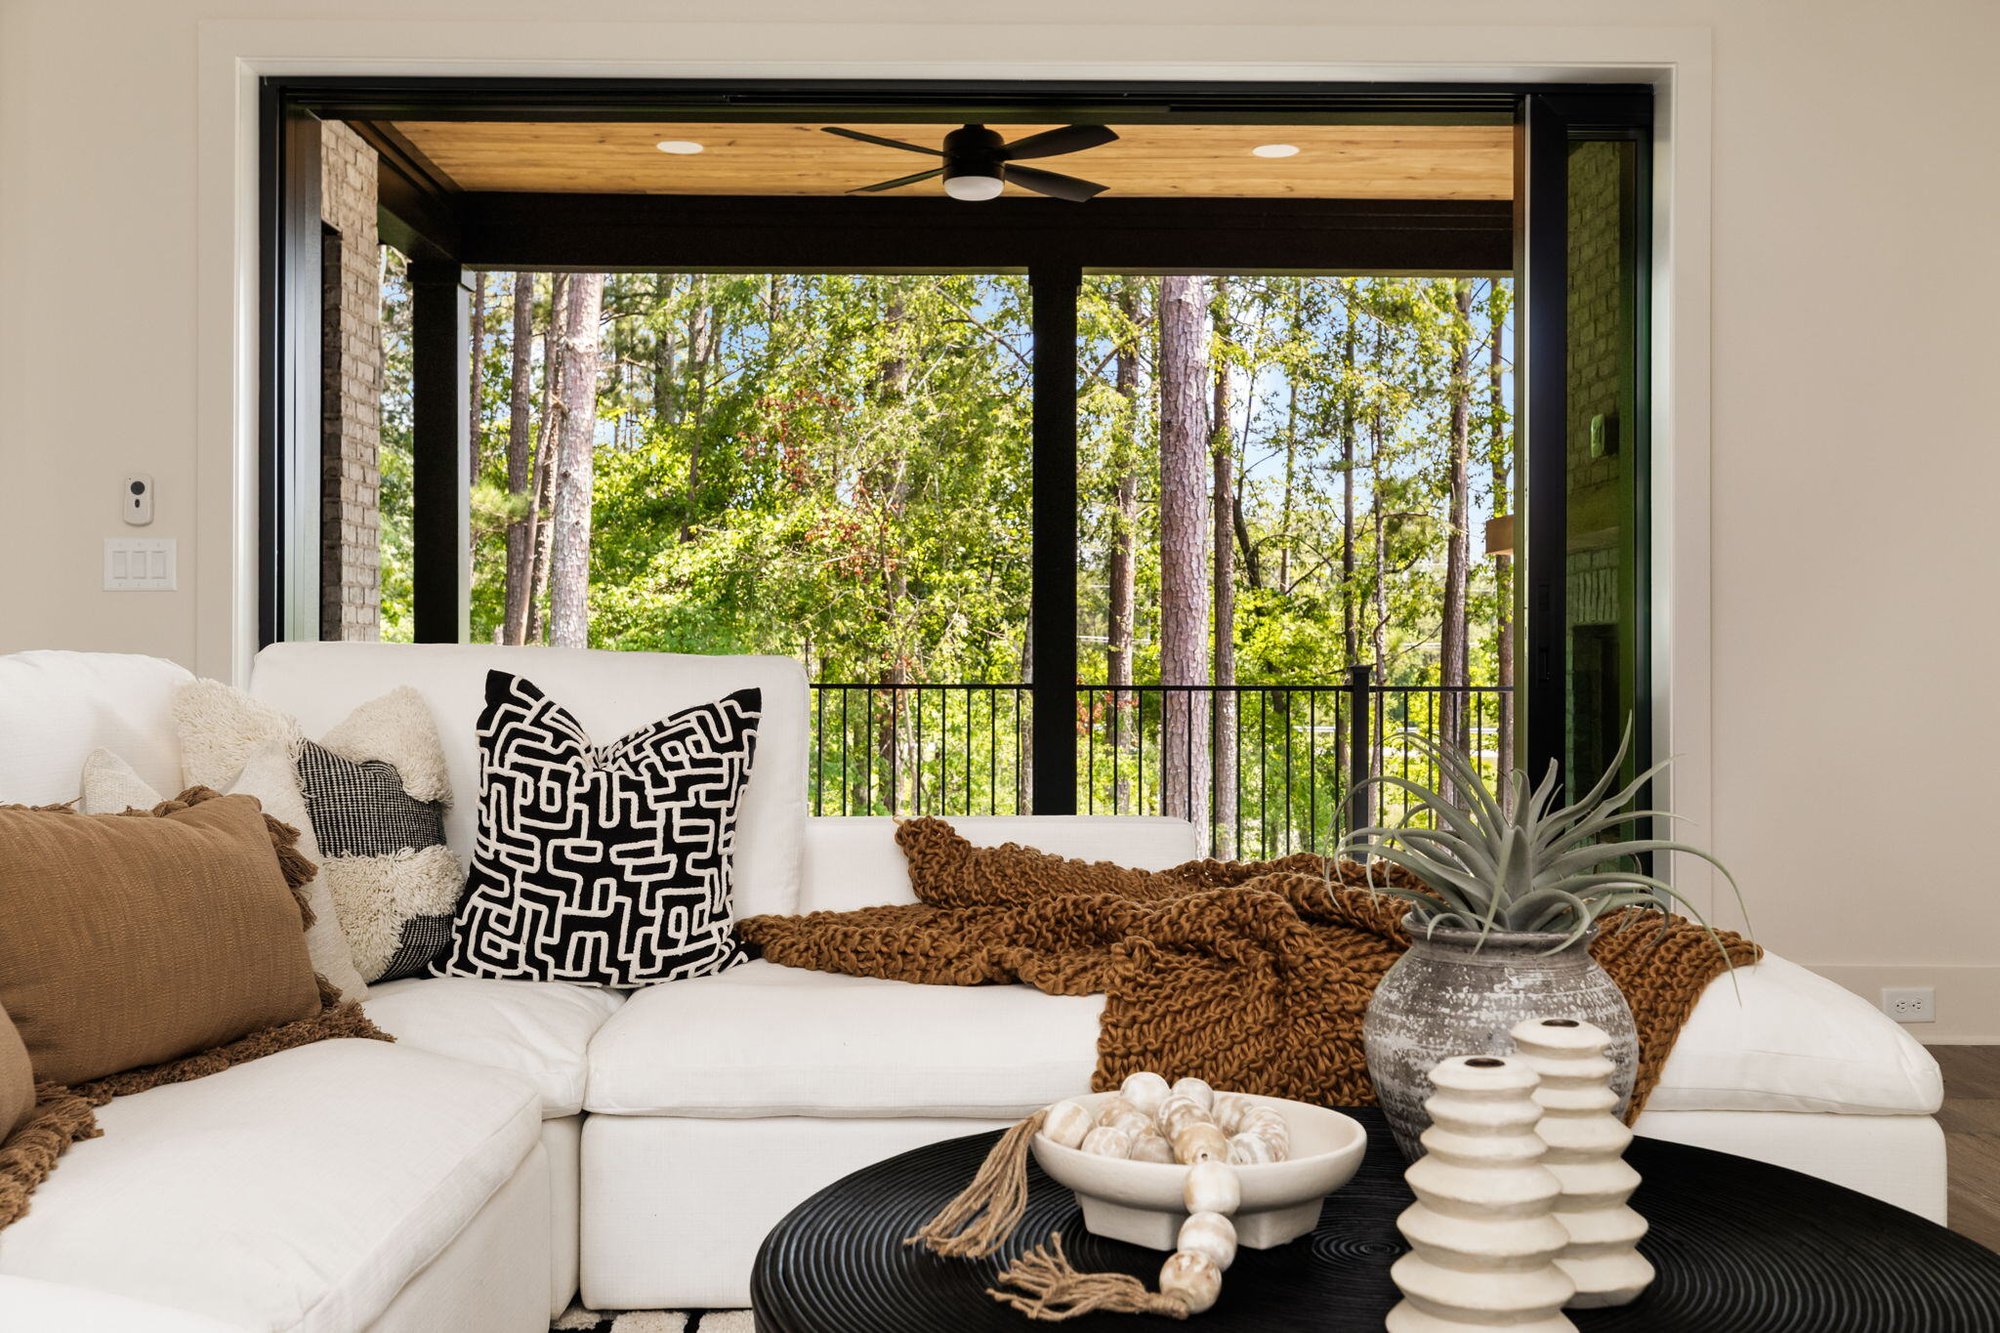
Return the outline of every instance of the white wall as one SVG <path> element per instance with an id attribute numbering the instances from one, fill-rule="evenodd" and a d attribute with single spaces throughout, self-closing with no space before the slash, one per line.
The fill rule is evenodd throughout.
<path id="1" fill-rule="evenodd" d="M 1940 987 L 1938 1036 L 2000 1038 L 2000 885 L 1977 835 L 1993 822 L 1983 769 L 2000 738 L 1986 666 L 2000 657 L 1992 590 L 2000 453 L 1988 385 L 2000 360 L 2000 158 L 1991 138 L 2000 122 L 2000 9 L 1981 0 L 1764 0 L 1408 1 L 1394 8 L 1333 0 L 1239 0 L 1215 28 L 1216 6 L 1191 0 L 1014 0 L 1000 25 L 969 35 L 939 0 L 756 0 L 727 9 L 687 0 L 572 0 L 555 26 L 542 5 L 373 0 L 317 7 L 250 0 L 0 0 L 0 650 L 46 646 L 147 651 L 226 674 L 241 655 L 242 501 L 254 482 L 239 460 L 244 367 L 232 358 L 236 208 L 227 197 L 234 87 L 215 73 L 220 55 L 375 62 L 421 54 L 415 67 L 643 73 L 639 56 L 716 71 L 976 74 L 979 60 L 1136 66 L 1173 78 L 1366 59 L 1572 61 L 1584 49 L 1679 53 L 1707 166 L 1686 195 L 1713 208 L 1685 241 L 1708 277 L 1682 314 L 1710 364 L 1676 366 L 1681 383 L 1710 387 L 1672 426 L 1687 442 L 1677 532 L 1710 533 L 1698 552 L 1680 551 L 1675 643 L 1705 697 L 1685 699 L 1674 745 L 1695 752 L 1703 837 L 1738 871 L 1767 944 L 1859 987 L 1930 980 Z M 117 480 L 133 468 L 156 474 L 160 534 L 181 541 L 181 591 L 168 595 L 99 592 L 99 541 L 116 533 Z"/>

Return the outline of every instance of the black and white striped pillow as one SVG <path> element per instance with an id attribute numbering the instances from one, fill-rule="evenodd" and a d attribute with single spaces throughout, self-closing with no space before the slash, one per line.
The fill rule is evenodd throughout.
<path id="1" fill-rule="evenodd" d="M 452 947 L 433 969 L 440 974 L 565 981 L 608 986 L 634 986 L 714 974 L 746 957 L 733 929 L 731 876 L 740 799 L 755 755 L 763 696 L 753 687 L 675 714 L 597 747 L 574 718 L 525 678 L 492 671 L 479 724 L 481 805 L 471 875 L 454 923 Z"/>

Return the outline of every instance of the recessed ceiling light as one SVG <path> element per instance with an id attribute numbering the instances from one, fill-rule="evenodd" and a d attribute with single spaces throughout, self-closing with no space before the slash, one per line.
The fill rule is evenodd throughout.
<path id="1" fill-rule="evenodd" d="M 1257 146 L 1251 150 L 1252 154 L 1261 158 L 1288 158 L 1296 155 L 1301 151 L 1298 146 L 1286 143 L 1271 143 Z"/>
<path id="2" fill-rule="evenodd" d="M 672 155 L 691 155 L 698 154 L 704 151 L 704 145 L 697 142 L 682 140 L 667 140 L 656 143 L 657 150 Z"/>

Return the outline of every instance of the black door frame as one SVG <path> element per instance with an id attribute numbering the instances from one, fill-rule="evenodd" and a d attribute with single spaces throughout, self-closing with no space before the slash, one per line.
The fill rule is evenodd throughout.
<path id="1" fill-rule="evenodd" d="M 464 623 L 466 343 L 462 275 L 466 269 L 742 271 L 1026 272 L 1034 294 L 1033 678 L 1052 705 L 1033 709 L 1035 812 L 1074 813 L 1076 764 L 1070 701 L 1074 681 L 1076 302 L 1083 272 L 1515 274 L 1518 280 L 1517 461 L 1523 513 L 1520 698 L 1528 767 L 1559 753 L 1560 671 L 1547 670 L 1547 628 L 1562 615 L 1561 521 L 1548 515 L 1549 485 L 1560 503 L 1563 439 L 1561 366 L 1567 325 L 1558 290 L 1566 217 L 1553 201 L 1561 158 L 1547 147 L 1579 124 L 1650 134 L 1653 90 L 1644 86 L 1368 85 L 1028 82 L 323 78 L 287 76 L 263 79 L 263 366 L 260 642 L 315 634 L 317 625 L 317 487 L 301 488 L 302 461 L 317 457 L 318 322 L 299 307 L 309 269 L 316 294 L 318 251 L 301 243 L 306 177 L 317 213 L 318 120 L 346 120 L 378 150 L 381 238 L 410 256 L 413 286 L 414 621 L 418 641 L 457 641 Z M 1081 207 L 1006 198 L 973 208 L 937 199 L 755 199 L 463 193 L 385 122 L 406 119 L 613 121 L 635 119 L 896 121 L 912 115 L 984 122 L 1231 120 L 1243 123 L 1516 123 L 1518 197 L 1511 203 L 1101 199 Z"/>

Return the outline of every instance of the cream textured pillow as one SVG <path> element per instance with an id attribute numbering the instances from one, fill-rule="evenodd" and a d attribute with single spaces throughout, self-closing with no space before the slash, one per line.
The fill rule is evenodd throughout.
<path id="1" fill-rule="evenodd" d="M 299 831 L 298 852 L 317 866 L 322 858 L 297 781 L 291 754 L 282 739 L 269 739 L 250 754 L 227 784 L 207 784 L 227 793 L 255 796 L 266 814 Z M 301 889 L 315 918 L 305 935 L 314 970 L 346 1000 L 365 999 L 366 984 L 356 968 L 325 874 L 317 874 Z M 168 798 L 146 783 L 127 761 L 102 747 L 87 756 L 82 776 L 80 809 L 83 814 L 117 814 L 129 809 L 150 810 Z"/>
<path id="2" fill-rule="evenodd" d="M 405 686 L 362 705 L 317 741 L 304 738 L 294 719 L 233 687 L 206 679 L 184 686 L 173 703 L 181 738 L 185 782 L 214 786 L 216 778 L 264 746 L 282 745 L 291 758 L 299 796 L 321 853 L 320 868 L 355 968 L 366 982 L 426 974 L 433 958 L 450 945 L 451 916 L 464 887 L 465 869 L 445 843 L 442 812 L 452 799 L 443 748 L 428 707 L 416 691 Z"/>

